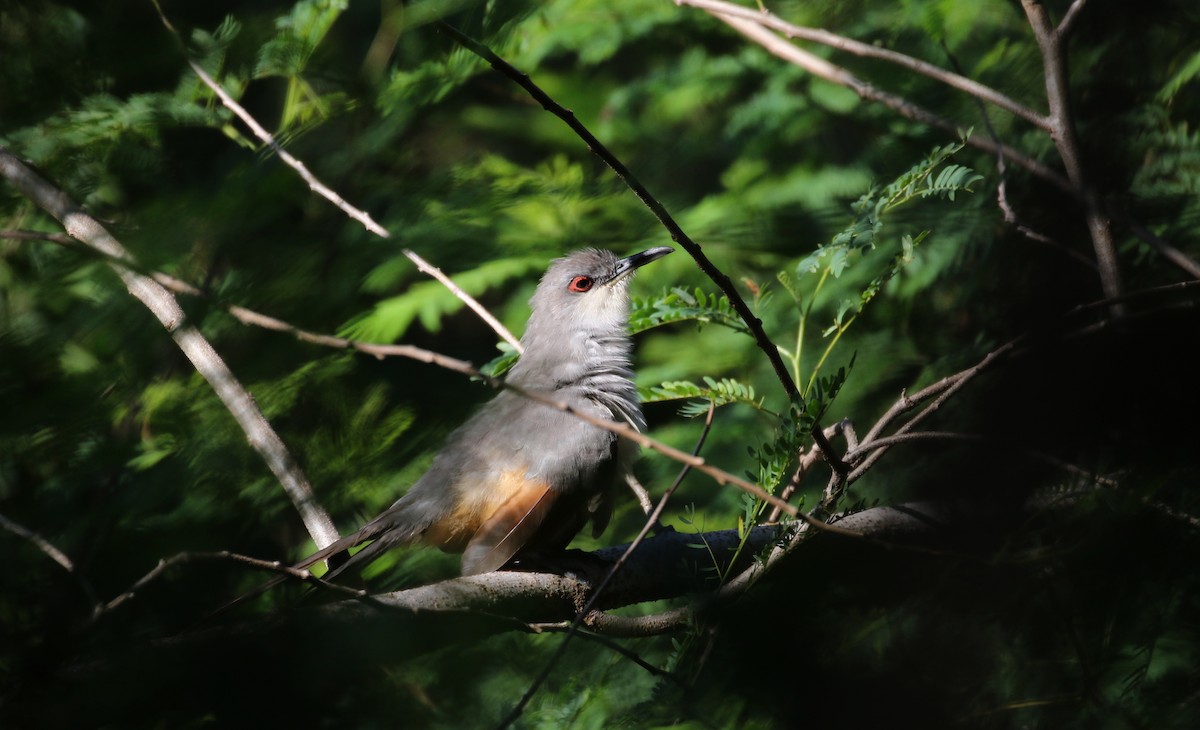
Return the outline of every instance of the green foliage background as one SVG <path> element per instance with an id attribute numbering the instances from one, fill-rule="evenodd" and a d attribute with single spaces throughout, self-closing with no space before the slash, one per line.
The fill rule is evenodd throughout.
<path id="1" fill-rule="evenodd" d="M 525 71 L 621 157 L 749 300 L 827 424 L 847 416 L 865 429 L 900 395 L 965 368 L 1016 334 L 1043 333 L 1033 349 L 943 406 L 932 429 L 987 435 L 982 444 L 931 443 L 896 450 L 851 490 L 849 507 L 945 497 L 994 504 L 995 523 L 958 525 L 933 554 L 814 540 L 748 598 L 682 636 L 627 640 L 627 647 L 682 677 L 682 684 L 657 678 L 603 646 L 578 640 L 518 725 L 530 727 L 778 727 L 876 722 L 927 727 L 1193 727 L 1198 717 L 1197 545 L 1195 319 L 1185 290 L 1104 336 L 1062 339 L 1051 326 L 1065 310 L 1101 297 L 1088 237 L 1078 205 L 1054 186 L 1009 165 L 1006 194 L 1023 221 L 1060 245 L 1035 244 L 1002 220 L 995 159 L 780 61 L 705 13 L 666 1 L 512 3 L 356 1 L 165 3 L 191 57 L 209 71 L 321 179 L 394 233 L 381 241 L 307 190 L 198 80 L 148 0 L 93 2 L 0 1 L 0 142 L 99 216 L 143 265 L 202 285 L 212 296 L 183 303 L 285 439 L 343 532 L 379 512 L 424 470 L 443 436 L 490 394 L 484 386 L 422 363 L 351 356 L 238 324 L 217 304 L 238 303 L 310 329 L 379 342 L 405 341 L 483 365 L 498 355 L 494 334 L 401 255 L 409 247 L 446 271 L 519 334 L 536 279 L 548 260 L 586 244 L 626 253 L 671 241 L 649 212 L 567 127 L 435 27 L 444 18 Z M 117 596 L 165 556 L 219 549 L 289 561 L 312 549 L 288 500 L 209 388 L 103 262 L 77 248 L 0 238 L 0 514 L 36 531 L 71 556 L 100 599 Z M 0 717 L 5 727 L 178 727 L 252 724 L 475 727 L 495 724 L 544 665 L 560 637 L 506 633 L 482 639 L 450 621 L 438 638 L 373 640 L 372 626 L 338 644 L 310 633 L 273 635 L 231 658 L 213 650 L 167 666 L 138 645 L 182 629 L 262 577 L 227 564 L 182 566 L 96 625 L 79 584 L 26 541 L 0 530 Z M 1092 0 L 1071 37 L 1071 84 L 1089 171 L 1113 210 L 1200 259 L 1199 12 L 1191 2 Z M 638 376 L 654 436 L 687 451 L 700 433 L 698 398 L 721 404 L 705 459 L 773 487 L 788 477 L 798 434 L 779 381 L 711 283 L 682 251 L 643 270 L 635 284 Z M 1018 3 L 1001 0 L 860 0 L 771 4 L 777 15 L 952 67 L 1037 109 L 1045 109 L 1041 59 Z M 1058 170 L 1052 140 L 1027 124 L 935 83 L 895 67 L 812 47 L 877 85 L 933 109 L 971 135 L 991 134 Z M 730 528 L 757 510 L 737 493 L 691 474 L 665 521 L 683 531 Z M 1018 518 L 1013 508 L 1032 492 L 1092 483 L 1023 454 L 1028 449 L 1120 481 L 1061 510 Z M 454 575 L 455 558 L 414 548 L 381 560 L 368 577 L 382 591 Z M 1189 278 L 1119 224 L 1121 268 L 1131 291 Z M 59 227 L 8 186 L 0 186 L 0 228 L 57 232 Z M 628 541 L 642 521 L 630 499 L 601 540 L 578 539 L 583 549 Z M 672 480 L 678 465 L 647 455 L 637 473 L 656 495 Z M 294 597 L 284 590 L 253 609 L 262 612 Z M 802 495 L 812 506 L 823 479 L 809 478 Z"/>

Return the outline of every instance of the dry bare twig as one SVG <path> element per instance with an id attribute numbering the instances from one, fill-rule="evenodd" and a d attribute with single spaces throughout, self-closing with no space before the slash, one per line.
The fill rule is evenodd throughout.
<path id="1" fill-rule="evenodd" d="M 683 683 L 681 679 L 673 673 L 660 668 L 648 662 L 639 655 L 606 635 L 595 632 L 575 629 L 573 634 L 600 644 L 630 660 L 654 676 L 663 678 L 682 687 Z M 526 624 L 534 633 L 563 632 L 572 631 L 570 622 L 558 622 L 556 623 L 538 623 Z"/>
<path id="2" fill-rule="evenodd" d="M 98 605 L 96 595 L 89 581 L 80 573 L 72 560 L 63 552 L 37 532 L 29 529 L 0 513 L 0 528 L 28 541 L 77 580 L 84 594 L 94 607 Z"/>
<path id="3" fill-rule="evenodd" d="M 169 30 L 180 46 L 186 61 L 199 78 L 219 99 L 225 107 L 229 109 L 250 128 L 254 135 L 274 152 L 306 182 L 311 190 L 327 200 L 348 216 L 362 224 L 366 230 L 382 238 L 391 238 L 390 232 L 374 221 L 369 214 L 351 204 L 317 178 L 304 163 L 286 151 L 264 127 L 235 100 L 224 89 L 215 79 L 189 57 L 179 33 L 170 22 L 157 0 L 152 0 L 165 27 Z M 439 270 L 408 249 L 402 253 L 417 265 L 418 269 L 439 281 L 453 294 L 469 307 L 503 339 L 512 344 L 518 352 L 522 351 L 520 343 L 504 326 L 473 298 L 454 283 Z"/>
<path id="4" fill-rule="evenodd" d="M 272 572 L 353 598 L 366 597 L 366 591 L 354 589 L 322 580 L 307 570 L 298 570 L 277 561 L 266 561 L 227 551 L 216 552 L 188 552 L 180 553 L 166 559 L 160 559 L 156 566 L 122 593 L 106 603 L 97 606 L 92 616 L 93 621 L 131 601 L 148 585 L 162 577 L 169 570 L 179 565 L 196 562 L 232 562 L 260 570 Z"/>
<path id="5" fill-rule="evenodd" d="M 296 170 L 312 191 L 325 198 L 369 231 L 383 238 L 390 238 L 389 232 L 373 220 L 369 214 L 351 205 L 334 191 L 326 186 L 311 173 L 303 163 L 288 152 L 242 107 L 198 64 L 188 56 L 182 38 L 177 30 L 170 22 L 158 0 L 151 0 L 157 11 L 161 21 L 181 47 L 186 61 L 192 70 L 201 80 L 252 132 L 261 141 L 265 144 L 289 166 Z"/>
<path id="6" fill-rule="evenodd" d="M 715 14 L 744 19 L 778 31 L 788 38 L 797 38 L 818 43 L 858 56 L 886 61 L 940 82 L 1007 111 L 1048 132 L 1050 123 L 1046 116 L 979 82 L 908 55 L 833 33 L 827 30 L 805 27 L 786 22 L 768 11 L 752 9 L 721 0 L 675 0 L 677 5 L 694 7 Z"/>
<path id="7" fill-rule="evenodd" d="M 923 410 L 896 430 L 893 435 L 899 435 L 910 432 L 920 423 L 939 409 L 941 405 L 969 382 L 1004 356 L 1010 353 L 1025 338 L 1017 338 L 988 353 L 982 360 L 972 367 L 943 379 L 911 395 L 903 393 L 901 397 L 874 425 L 862 439 L 855 452 L 862 453 L 871 452 L 864 459 L 856 462 L 854 468 L 846 479 L 846 486 L 853 483 L 870 469 L 872 465 L 886 453 L 889 447 L 872 448 L 872 444 L 890 426 L 893 421 L 928 400 L 933 400 Z"/>
<path id="8" fill-rule="evenodd" d="M 76 573 L 76 567 L 68 556 L 39 534 L 0 514 L 0 528 L 5 530 L 32 543 L 35 547 L 68 572 L 72 574 Z"/>

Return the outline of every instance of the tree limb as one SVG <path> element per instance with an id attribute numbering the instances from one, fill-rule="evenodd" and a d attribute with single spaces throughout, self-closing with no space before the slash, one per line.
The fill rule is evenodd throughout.
<path id="1" fill-rule="evenodd" d="M 1082 154 L 1071 109 L 1064 35 L 1052 26 L 1047 10 L 1040 0 L 1021 0 L 1024 9 L 1042 56 L 1046 93 L 1050 111 L 1051 128 L 1050 132 L 1071 183 L 1083 201 L 1087 225 L 1092 242 L 1104 295 L 1109 298 L 1119 297 L 1123 291 L 1120 268 L 1109 219 L 1099 195 L 1084 169 Z M 1071 9 L 1077 13 L 1083 3 L 1076 3 Z M 1119 306 L 1114 305 L 1114 312 L 1119 314 Z"/>
<path id="2" fill-rule="evenodd" d="M 780 525 L 761 525 L 750 530 L 742 550 L 737 529 L 696 534 L 670 531 L 646 539 L 600 596 L 585 622 L 595 632 L 614 636 L 651 635 L 671 630 L 686 621 L 695 607 L 681 607 L 645 620 L 605 613 L 610 610 L 639 603 L 692 595 L 699 597 L 701 607 L 719 589 L 728 597 L 744 588 L 733 583 L 720 587 L 716 575 L 732 573 L 747 565 L 761 565 L 753 557 L 781 539 Z M 603 570 L 595 570 L 586 575 L 503 571 L 451 579 L 432 584 L 373 596 L 360 600 L 345 600 L 313 609 L 319 616 L 338 623 L 359 621 L 376 615 L 381 609 L 413 614 L 425 612 L 480 611 L 514 617 L 523 622 L 544 623 L 571 621 L 592 591 Z M 873 508 L 841 517 L 838 522 L 882 549 L 911 547 L 925 552 L 918 546 L 937 530 L 964 529 L 958 522 L 971 513 L 973 502 L 923 502 Z M 628 549 L 627 544 L 598 550 L 589 554 L 602 565 L 615 563 Z M 977 516 L 990 515 L 991 506 L 974 507 Z"/>
<path id="3" fill-rule="evenodd" d="M 299 513 L 313 541 L 321 548 L 338 539 L 337 531 L 328 515 L 318 502 L 302 470 L 248 393 L 213 347 L 195 327 L 188 323 L 184 312 L 170 291 L 154 279 L 135 272 L 136 262 L 122 244 L 64 193 L 43 180 L 6 149 L 0 146 L 0 174 L 24 195 L 61 223 L 70 236 L 104 256 L 132 295 L 151 311 L 195 368 L 210 385 L 284 489 Z"/>

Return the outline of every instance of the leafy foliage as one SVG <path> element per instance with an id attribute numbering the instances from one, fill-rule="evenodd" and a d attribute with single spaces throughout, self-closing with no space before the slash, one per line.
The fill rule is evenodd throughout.
<path id="1" fill-rule="evenodd" d="M 361 315 L 344 326 L 339 334 L 355 339 L 374 342 L 390 342 L 401 338 L 414 320 L 419 320 L 428 331 L 437 332 L 446 316 L 463 308 L 465 303 L 437 281 L 427 280 L 412 284 L 404 293 L 381 300 L 375 304 L 372 311 Z M 518 257 L 493 261 L 452 277 L 457 285 L 469 295 L 476 298 L 514 279 L 540 269 L 545 261 L 530 257 Z M 408 262 L 407 258 L 398 258 L 388 262 L 368 273 L 363 285 L 367 291 L 379 291 L 388 287 L 397 275 L 410 269 L 399 262 Z"/>
<path id="2" fill-rule="evenodd" d="M 640 389 L 641 400 L 646 403 L 651 403 L 683 399 L 697 399 L 683 405 L 679 412 L 682 416 L 693 417 L 703 415 L 708 411 L 710 402 L 715 408 L 733 403 L 744 403 L 762 411 L 762 399 L 756 398 L 753 387 L 729 378 L 723 378 L 719 381 L 707 376 L 703 378 L 705 386 L 700 386 L 688 381 L 678 381 L 666 382 L 658 386 Z"/>
<path id="3" fill-rule="evenodd" d="M 970 186 L 984 178 L 970 169 L 959 165 L 947 165 L 934 177 L 933 172 L 953 155 L 963 149 L 964 143 L 952 143 L 934 149 L 928 156 L 882 188 L 874 188 L 863 194 L 851 207 L 856 217 L 849 226 L 835 236 L 829 245 L 822 246 L 799 262 L 795 268 L 797 276 L 818 272 L 825 268 L 835 277 L 840 277 L 848 265 L 866 250 L 875 248 L 885 214 L 917 198 L 941 197 L 953 201 L 957 192 L 972 190 Z"/>
<path id="4" fill-rule="evenodd" d="M 718 324 L 748 335 L 749 329 L 734 310 L 726 295 L 708 294 L 698 288 L 689 293 L 678 286 L 655 297 L 633 297 L 631 302 L 630 331 L 635 334 L 667 324 L 688 321 Z"/>

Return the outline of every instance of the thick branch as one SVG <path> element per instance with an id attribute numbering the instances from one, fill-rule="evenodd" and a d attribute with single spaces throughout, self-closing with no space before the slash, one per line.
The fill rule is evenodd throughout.
<path id="1" fill-rule="evenodd" d="M 354 622 L 377 614 L 381 608 L 416 613 L 430 611 L 451 612 L 478 611 L 508 616 L 536 624 L 571 620 L 587 598 L 605 566 L 618 560 L 628 549 L 623 544 L 589 554 L 601 563 L 594 575 L 577 576 L 503 571 L 454 579 L 377 596 L 361 601 L 341 601 L 318 609 L 326 618 Z M 780 526 L 765 525 L 751 529 L 741 550 L 737 529 L 696 534 L 670 531 L 645 540 L 595 602 L 601 612 L 645 602 L 694 595 L 711 597 L 719 587 L 715 575 L 733 575 L 755 562 L 753 558 L 780 537 Z M 969 502 L 923 502 L 867 510 L 843 517 L 838 521 L 884 548 L 928 542 L 929 535 L 948 530 L 964 530 L 963 520 L 988 517 L 992 505 L 974 506 Z M 671 611 L 672 620 L 654 619 L 655 631 L 646 631 L 637 621 L 604 613 L 592 613 L 585 621 L 595 632 L 621 635 L 660 633 L 673 629 L 688 617 L 687 608 Z"/>
<path id="2" fill-rule="evenodd" d="M 591 591 L 589 579 L 552 574 L 501 571 L 452 579 L 429 585 L 375 596 L 368 601 L 341 601 L 326 609 L 333 618 L 351 620 L 373 613 L 380 607 L 413 611 L 481 611 L 515 617 L 525 621 L 544 622 L 573 619 Z M 713 565 L 725 570 L 733 555 L 746 562 L 774 538 L 779 528 L 768 526 L 753 529 L 744 550 L 738 551 L 740 539 L 735 529 L 700 535 L 670 532 L 645 540 L 620 572 L 614 575 L 595 605 L 601 610 L 715 589 Z M 627 545 L 600 550 L 592 554 L 603 565 L 612 565 L 626 552 Z M 709 549 L 697 546 L 703 540 Z"/>
<path id="3" fill-rule="evenodd" d="M 135 272 L 133 258 L 122 244 L 64 193 L 47 183 L 4 148 L 0 146 L 0 176 L 6 178 L 24 195 L 60 222 L 71 236 L 109 259 L 109 264 L 121 279 L 130 293 L 145 305 L 164 327 L 180 349 L 210 385 L 242 429 L 251 445 L 265 461 L 297 509 L 311 537 L 318 546 L 329 545 L 339 537 L 330 517 L 319 505 L 305 476 L 283 442 L 269 424 L 252 398 L 212 346 L 196 328 L 186 322 L 186 315 L 170 291 L 152 278 Z"/>
<path id="4" fill-rule="evenodd" d="M 1115 244 L 1112 237 L 1111 224 L 1098 193 L 1085 173 L 1080 146 L 1071 110 L 1069 83 L 1063 35 L 1051 25 L 1048 12 L 1040 0 L 1021 0 L 1042 55 L 1047 99 L 1050 111 L 1051 127 L 1050 131 L 1071 183 L 1083 201 L 1088 229 L 1091 237 L 1104 293 L 1107 298 L 1119 297 L 1123 289 Z M 1071 8 L 1077 11 L 1081 3 Z"/>

